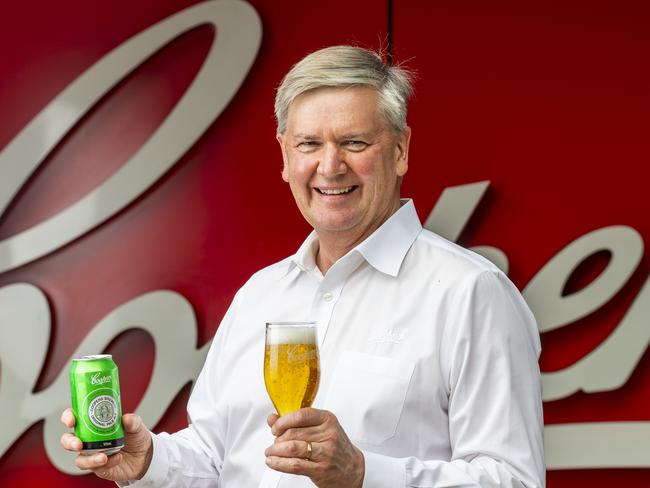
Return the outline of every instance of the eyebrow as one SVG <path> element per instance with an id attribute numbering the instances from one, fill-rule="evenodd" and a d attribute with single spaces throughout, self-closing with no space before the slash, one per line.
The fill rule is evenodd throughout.
<path id="1" fill-rule="evenodd" d="M 318 139 L 318 136 L 308 133 L 296 133 L 298 134 L 294 134 L 293 138 L 294 137 L 298 139 Z"/>
<path id="2" fill-rule="evenodd" d="M 340 140 L 361 139 L 371 138 L 376 135 L 375 132 L 354 132 L 345 134 L 339 137 Z M 296 133 L 293 137 L 297 139 L 303 139 L 307 140 L 320 139 L 320 137 L 314 134 L 308 133 Z"/>
<path id="3" fill-rule="evenodd" d="M 373 132 L 355 132 L 351 133 L 345 134 L 340 137 L 340 139 L 344 140 L 359 139 L 366 139 L 371 138 L 376 134 Z"/>

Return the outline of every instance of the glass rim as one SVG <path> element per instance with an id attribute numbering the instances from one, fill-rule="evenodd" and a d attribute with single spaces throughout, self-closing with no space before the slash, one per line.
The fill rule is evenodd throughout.
<path id="1" fill-rule="evenodd" d="M 285 327 L 317 327 L 317 321 L 274 321 L 272 322 L 266 322 L 266 328 Z"/>

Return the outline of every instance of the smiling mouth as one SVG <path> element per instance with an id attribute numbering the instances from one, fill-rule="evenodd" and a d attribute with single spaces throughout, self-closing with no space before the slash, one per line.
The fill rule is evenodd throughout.
<path id="1" fill-rule="evenodd" d="M 323 188 L 315 188 L 320 194 L 332 196 L 330 195 L 341 195 L 349 193 L 358 188 L 357 184 L 352 186 L 337 188 L 331 188 L 327 189 Z"/>

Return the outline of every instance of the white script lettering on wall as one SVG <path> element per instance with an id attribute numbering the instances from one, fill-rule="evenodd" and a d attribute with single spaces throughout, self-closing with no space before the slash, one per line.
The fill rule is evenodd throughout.
<path id="1" fill-rule="evenodd" d="M 28 178 L 52 150 L 98 100 L 132 71 L 172 40 L 196 26 L 209 23 L 217 29 L 217 36 L 199 72 L 180 100 L 153 134 L 127 162 L 105 182 L 65 210 L 33 227 L 0 242 L 0 274 L 50 253 L 84 234 L 106 220 L 134 200 L 175 164 L 217 118 L 236 93 L 257 55 L 262 33 L 260 19 L 250 5 L 240 0 L 214 0 L 192 6 L 156 24 L 123 43 L 101 59 L 74 81 L 43 109 L 0 153 L 0 216 Z"/>
<path id="2" fill-rule="evenodd" d="M 36 421 L 45 419 L 45 444 L 48 455 L 58 468 L 67 472 L 76 472 L 58 444 L 61 428 L 57 417 L 68 402 L 66 371 L 61 372 L 56 381 L 45 390 L 36 394 L 30 393 L 38 377 L 47 352 L 50 328 L 50 312 L 44 294 L 32 285 L 16 284 L 0 288 L 0 324 L 14 324 L 11 343 L 5 340 L 0 341 L 0 359 L 6 367 L 1 370 L 0 410 L 20 412 L 20 423 L 8 418 L 0 420 L 0 454 L 4 453 L 17 437 Z M 183 385 L 198 374 L 209 344 L 196 351 L 196 323 L 191 306 L 181 295 L 168 291 L 158 291 L 136 298 L 113 311 L 92 330 L 74 354 L 79 355 L 100 351 L 115 337 L 130 327 L 125 324 L 139 323 L 154 339 L 156 347 L 156 361 L 152 379 L 142 402 L 136 410 L 149 425 L 155 425 Z M 575 364 L 556 372 L 543 374 L 545 401 L 563 398 L 580 389 L 588 392 L 612 390 L 623 384 L 632 372 L 648 345 L 650 334 L 642 319 L 650 314 L 650 284 L 646 283 L 616 330 L 593 351 Z M 647 438 L 650 433 L 650 424 L 643 422 L 591 422 L 545 426 L 547 465 L 549 469 L 609 467 L 650 467 Z M 524 291 L 526 298 L 539 306 L 559 294 L 572 269 L 598 249 L 622 250 L 615 248 L 622 242 L 628 242 L 630 255 L 643 251 L 633 229 L 606 228 L 591 233 L 570 244 L 539 271 Z M 454 220 L 461 230 L 484 192 L 473 192 L 461 187 L 446 188 L 439 202 L 450 209 L 463 208 L 446 205 L 443 198 L 456 198 L 455 191 L 471 197 L 464 207 L 473 209 L 460 216 L 438 209 L 436 218 L 427 220 L 427 226 L 435 229 L 436 219 Z M 543 287 L 545 277 L 557 262 L 562 262 L 567 254 L 573 254 L 570 269 L 557 270 L 562 279 L 553 286 Z M 615 242 L 598 241 L 604 236 L 615 238 Z M 625 271 L 616 274 L 629 277 L 629 266 L 625 265 Z M 620 239 L 620 232 L 626 232 L 629 240 Z M 3 325 L 2 338 L 8 337 L 8 332 Z M 592 239 L 599 245 L 583 245 Z M 611 297 L 612 289 L 623 285 L 618 283 L 608 291 Z M 168 320 L 174 320 L 175 327 L 168 326 Z M 608 266 L 617 266 L 613 258 Z M 584 308 L 594 307 L 587 303 Z"/>
<path id="3" fill-rule="evenodd" d="M 635 229 L 625 226 L 610 226 L 590 232 L 569 244 L 541 268 L 522 291 L 537 320 L 541 332 L 566 326 L 596 310 L 610 300 L 627 282 L 639 265 L 644 249 L 643 240 Z M 561 370 L 542 374 L 544 401 L 550 401 L 565 398 L 580 390 L 589 393 L 615 390 L 627 381 L 650 344 L 650 329 L 646 321 L 650 314 L 650 279 L 647 280 L 616 329 L 596 348 L 577 362 Z M 574 469 L 616 467 L 650 467 L 650 422 L 587 422 L 545 426 L 546 465 L 548 469 Z M 479 203 L 490 182 L 483 181 L 445 189 L 425 223 L 426 227 L 453 240 L 457 239 Z M 604 250 L 609 251 L 612 256 L 607 266 L 595 280 L 581 290 L 563 297 L 562 290 L 575 268 L 592 254 Z M 499 249 L 481 246 L 472 249 L 490 259 L 503 270 L 508 270 L 508 257 Z"/>
<path id="4" fill-rule="evenodd" d="M 217 37 L 195 79 L 173 110 L 134 156 L 106 181 L 71 206 L 31 228 L 0 241 L 0 273 L 22 266 L 58 249 L 95 228 L 138 197 L 177 162 L 215 120 L 236 93 L 256 57 L 262 34 L 260 19 L 250 5 L 240 0 L 214 0 L 194 5 L 141 32 L 105 56 L 58 95 L 0 152 L 0 216 L 42 161 L 91 108 L 121 80 L 170 41 L 200 24 L 211 23 L 217 28 Z M 60 371 L 52 385 L 37 393 L 31 393 L 43 367 L 50 342 L 52 312 L 43 291 L 32 285 L 16 282 L 0 289 L 0 412 L 13 412 L 0 417 L 0 458 L 31 425 L 44 419 L 44 442 L 49 459 L 62 471 L 80 475 L 71 458 L 59 447 L 60 411 L 68 405 L 67 370 Z M 605 305 L 626 283 L 638 266 L 645 248 L 637 230 L 622 225 L 595 230 L 570 243 L 542 267 L 522 292 L 536 315 L 542 332 L 565 326 Z M 113 339 L 136 324 L 152 336 L 156 350 L 154 369 L 147 389 L 136 410 L 149 426 L 155 426 L 180 389 L 197 376 L 210 343 L 196 350 L 197 324 L 190 302 L 176 292 L 158 290 L 132 299 L 106 315 L 85 337 L 73 356 L 101 352 Z M 649 345 L 650 331 L 644 319 L 650 316 L 650 281 L 645 284 L 614 332 L 589 354 L 565 369 L 543 375 L 545 401 L 563 399 L 580 390 L 588 393 L 614 390 L 626 382 Z M 548 469 L 611 467 L 650 467 L 650 422 L 593 422 L 546 426 L 546 458 Z M 424 226 L 456 241 L 490 185 L 488 180 L 445 189 Z M 586 287 L 570 295 L 561 296 L 565 284 L 575 267 L 595 252 L 606 249 L 612 256 L 604 272 Z M 472 247 L 507 272 L 510 263 L 504 252 L 493 246 Z"/>
<path id="5" fill-rule="evenodd" d="M 213 0 L 189 7 L 139 33 L 103 57 L 52 100 L 0 153 L 0 216 L 28 178 L 89 109 L 132 71 L 171 41 L 196 26 L 212 23 L 218 33 L 199 72 L 178 103 L 137 153 L 105 182 L 62 212 L 24 231 L 0 241 L 0 274 L 28 263 L 58 249 L 99 225 L 138 197 L 178 161 L 223 111 L 240 87 L 257 55 L 262 35 L 261 22 L 255 10 L 243 0 Z M 51 320 L 49 305 L 43 292 L 31 284 L 17 283 L 0 288 L 0 410 L 13 414 L 0 416 L 0 457 L 34 423 L 44 419 L 44 442 L 48 457 L 59 470 L 72 474 L 82 474 L 58 443 L 62 428 L 59 419 L 60 413 L 69 403 L 67 370 L 61 371 L 54 382 L 42 392 L 32 393 L 48 351 Z M 182 387 L 197 377 L 210 343 L 197 350 L 197 326 L 193 309 L 187 300 L 175 292 L 160 290 L 137 297 L 112 311 L 91 330 L 71 357 L 100 352 L 116 337 L 136 323 L 153 337 L 156 350 L 153 373 L 143 399 L 136 410 L 148 425 L 155 425 Z"/>

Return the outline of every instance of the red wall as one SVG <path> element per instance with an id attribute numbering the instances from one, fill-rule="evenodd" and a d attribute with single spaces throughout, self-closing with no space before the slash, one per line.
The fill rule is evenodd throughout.
<path id="1" fill-rule="evenodd" d="M 413 131 L 411 163 L 402 194 L 414 198 L 423 221 L 445 187 L 489 179 L 491 186 L 461 238 L 463 245 L 493 245 L 507 253 L 511 278 L 522 290 L 547 261 L 571 242 L 590 231 L 615 224 L 629 225 L 646 238 L 650 235 L 648 180 L 650 81 L 648 24 L 650 9 L 645 2 L 600 2 L 574 0 L 539 4 L 529 2 L 489 3 L 479 1 L 394 2 L 394 56 L 416 70 L 418 78 L 409 118 Z M 0 276 L 0 286 L 23 282 L 34 284 L 47 295 L 52 315 L 52 331 L 47 358 L 35 391 L 46 389 L 65 367 L 72 352 L 98 321 L 118 306 L 150 290 L 169 289 L 186 296 L 196 311 L 200 346 L 211 338 L 236 289 L 256 270 L 293 252 L 308 232 L 282 179 L 272 114 L 274 88 L 291 64 L 311 50 L 337 43 L 356 43 L 374 48 L 386 44 L 388 19 L 385 1 L 335 1 L 315 3 L 251 0 L 263 23 L 262 45 L 251 71 L 231 103 L 186 155 L 145 194 L 104 224 L 56 252 Z M 137 150 L 177 102 L 197 72 L 215 35 L 210 27 L 200 27 L 180 37 L 132 73 L 82 119 L 31 178 L 0 219 L 0 241 L 59 212 L 106 179 Z M 0 151 L 62 89 L 114 47 L 156 22 L 196 2 L 182 0 L 97 3 L 65 0 L 37 6 L 19 1 L 3 7 L 0 23 Z M 598 346 L 617 326 L 647 278 L 650 265 L 645 255 L 630 281 L 602 308 L 569 326 L 543 334 L 542 370 L 564 369 Z M 650 358 L 646 352 L 626 384 L 614 391 L 576 395 L 545 404 L 546 424 L 593 421 L 650 421 Z M 27 431 L 0 460 L 0 486 L 41 487 L 45 475 L 49 486 L 99 486 L 108 484 L 88 476 L 72 477 L 55 470 L 45 455 L 40 421 Z M 109 348 L 123 372 L 123 400 L 125 411 L 137 407 L 151 374 L 155 347 L 144 331 L 132 330 L 115 339 Z M 649 469 L 550 470 L 547 483 L 550 488 L 627 486 L 650 487 Z M 567 294 L 584 286 L 607 265 L 607 257 L 601 254 L 586 262 L 572 278 Z M 156 429 L 172 431 L 185 425 L 186 387 Z M 11 341 L 11 324 L 0 324 L 0 341 Z"/>

